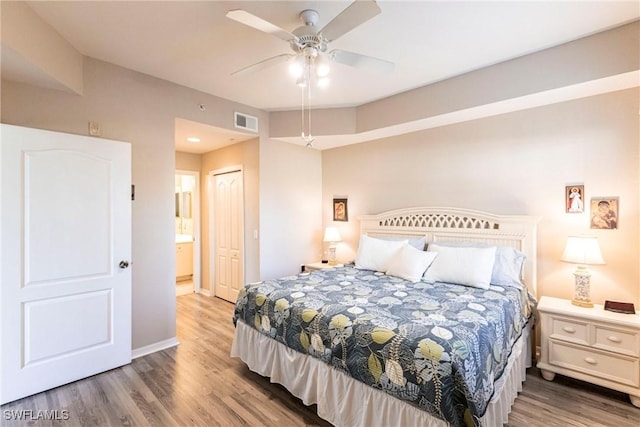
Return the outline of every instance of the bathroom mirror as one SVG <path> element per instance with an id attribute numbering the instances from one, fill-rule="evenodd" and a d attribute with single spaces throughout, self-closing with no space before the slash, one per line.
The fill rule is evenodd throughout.
<path id="1" fill-rule="evenodd" d="M 192 217 L 192 192 L 184 192 L 180 193 L 175 193 L 175 214 L 176 218 L 180 218 L 189 219 Z"/>
<path id="2" fill-rule="evenodd" d="M 195 177 L 190 175 L 176 174 L 175 179 L 175 216 L 176 234 L 184 235 L 193 235 L 193 203 L 195 187 Z"/>
<path id="3" fill-rule="evenodd" d="M 191 219 L 192 217 L 192 195 L 191 191 L 187 191 L 189 192 L 184 192 L 182 193 L 181 204 L 181 214 L 182 218 Z"/>

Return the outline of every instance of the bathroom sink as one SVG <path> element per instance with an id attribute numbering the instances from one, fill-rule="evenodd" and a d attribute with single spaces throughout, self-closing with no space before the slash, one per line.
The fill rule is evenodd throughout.
<path id="1" fill-rule="evenodd" d="M 176 243 L 190 243 L 194 241 L 193 236 L 185 234 L 176 234 Z"/>

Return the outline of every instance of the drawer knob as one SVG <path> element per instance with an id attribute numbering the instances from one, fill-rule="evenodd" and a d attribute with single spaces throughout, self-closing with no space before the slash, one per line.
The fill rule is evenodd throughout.
<path id="1" fill-rule="evenodd" d="M 597 360 L 594 359 L 590 357 L 587 357 L 583 360 L 588 363 L 592 365 L 596 365 L 597 364 Z"/>
<path id="2" fill-rule="evenodd" d="M 621 343 L 622 341 L 619 337 L 615 336 L 611 336 L 607 337 L 607 339 L 615 343 Z"/>
<path id="3" fill-rule="evenodd" d="M 566 326 L 562 328 L 564 329 L 563 330 L 568 333 L 571 333 L 572 334 L 576 332 L 574 328 Z"/>

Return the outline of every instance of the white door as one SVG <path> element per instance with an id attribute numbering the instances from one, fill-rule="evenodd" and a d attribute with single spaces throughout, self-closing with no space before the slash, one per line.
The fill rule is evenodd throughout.
<path id="1" fill-rule="evenodd" d="M 0 404 L 5 403 L 129 363 L 131 359 L 131 270 L 128 266 L 131 253 L 131 150 L 127 143 L 0 124 L 1 140 L 0 281 Z"/>
<path id="2" fill-rule="evenodd" d="M 215 265 L 215 295 L 230 302 L 235 302 L 239 291 L 243 285 L 244 277 L 244 256 L 243 252 L 244 234 L 244 227 L 243 190 L 242 171 L 234 171 L 215 175 L 214 215 Z"/>

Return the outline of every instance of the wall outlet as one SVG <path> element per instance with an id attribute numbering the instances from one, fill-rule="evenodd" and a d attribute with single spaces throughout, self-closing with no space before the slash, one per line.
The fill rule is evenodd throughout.
<path id="1" fill-rule="evenodd" d="M 97 122 L 89 121 L 89 135 L 92 136 L 101 136 L 101 127 L 99 123 Z"/>

